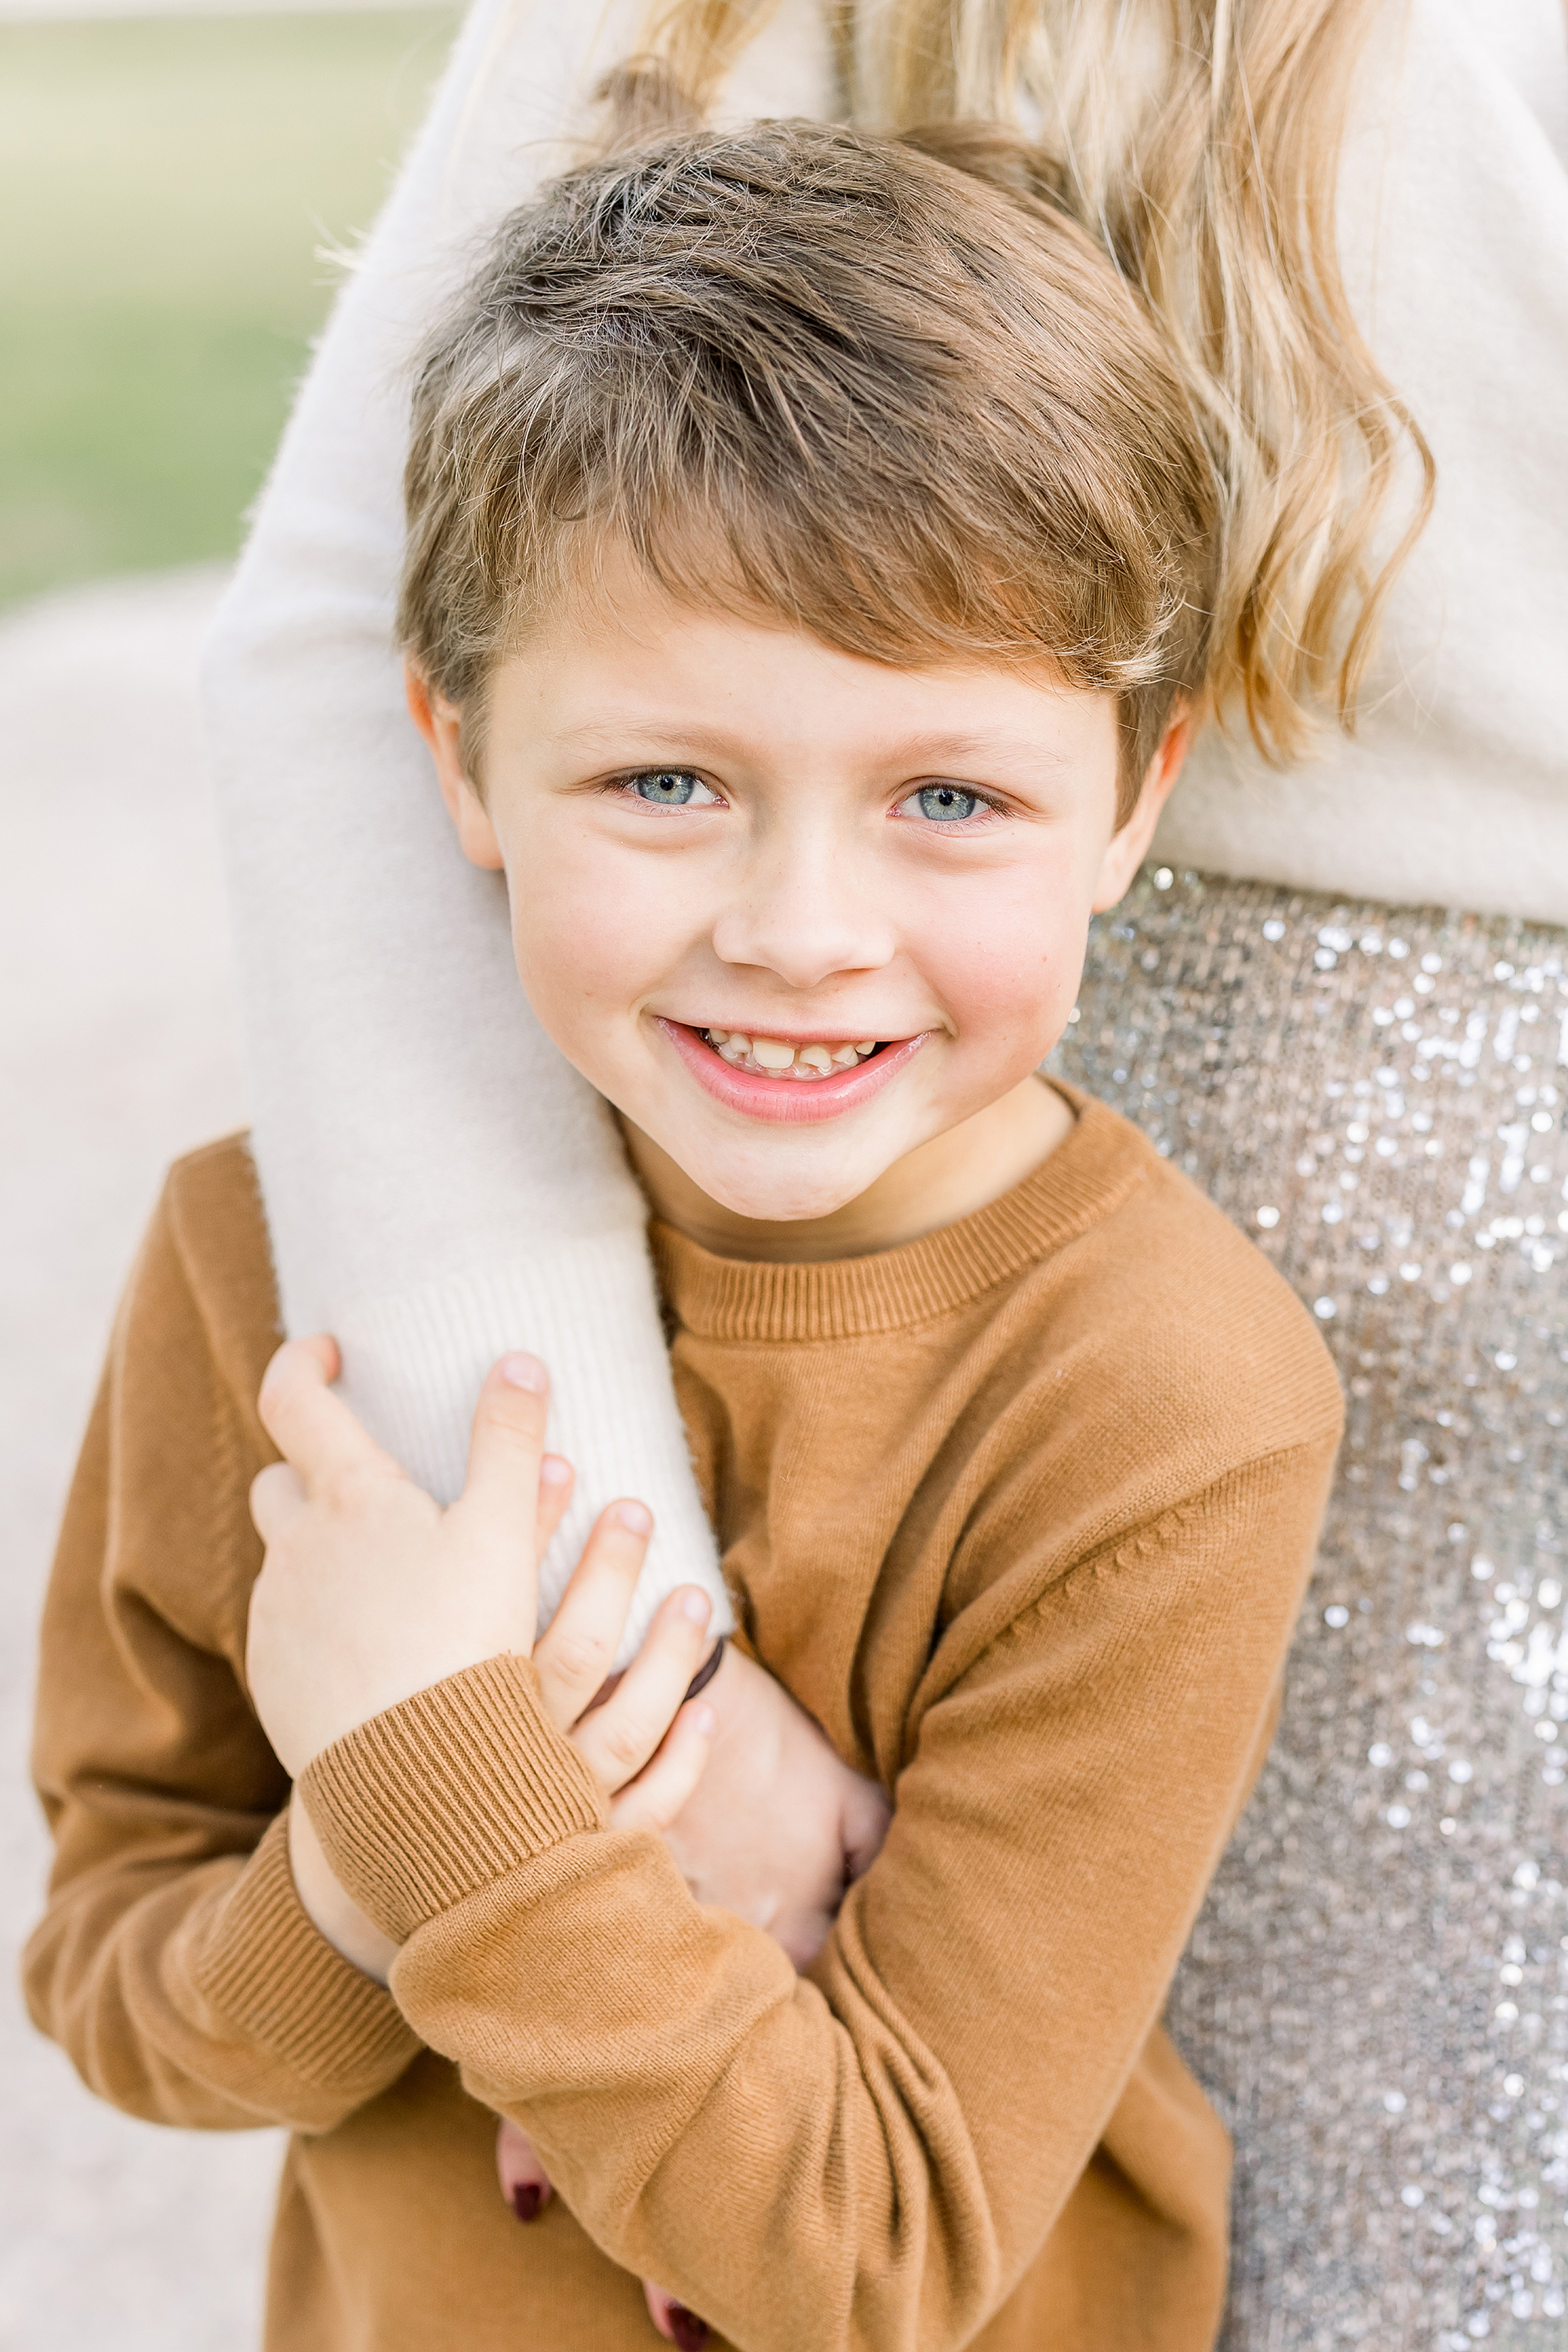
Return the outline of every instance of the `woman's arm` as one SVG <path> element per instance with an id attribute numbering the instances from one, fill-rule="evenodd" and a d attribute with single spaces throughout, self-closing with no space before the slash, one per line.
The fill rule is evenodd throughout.
<path id="1" fill-rule="evenodd" d="M 719 1631 L 731 1621 L 671 1387 L 637 1193 L 604 1105 L 538 1028 L 515 978 L 501 885 L 461 861 L 405 706 L 393 637 L 409 364 L 422 336 L 500 217 L 564 161 L 595 80 L 637 39 L 639 0 L 565 8 L 539 0 L 479 0 L 393 196 L 338 302 L 298 402 L 205 661 L 205 717 L 223 816 L 254 1097 L 254 1138 L 288 1328 L 331 1328 L 343 1347 L 345 1391 L 374 1433 L 424 1486 L 446 1499 L 460 1488 L 468 1423 L 485 1368 L 509 1347 L 530 1346 L 550 1361 L 556 1381 L 552 1443 L 578 1467 L 577 1496 L 543 1575 L 547 1617 L 597 1508 L 616 1492 L 637 1492 L 654 1508 L 657 1535 L 620 1657 L 631 1657 L 661 1597 L 689 1578 L 710 1591 Z M 796 0 L 747 56 L 753 84 L 738 100 L 770 112 L 821 109 L 828 94 L 826 45 L 814 5 Z"/>
<path id="2" fill-rule="evenodd" d="M 602 1102 L 538 1028 L 513 971 L 503 893 L 457 856 L 421 744 L 405 715 L 394 637 L 408 368 L 421 338 L 497 220 L 559 164 L 586 84 L 616 55 L 634 7 L 562 9 L 533 0 L 483 0 L 467 22 L 429 118 L 334 312 L 299 399 L 205 658 L 204 705 L 223 814 L 254 1097 L 254 1140 L 288 1327 L 331 1327 L 342 1339 L 346 1391 L 380 1440 L 434 1493 L 457 1492 L 473 1400 L 488 1363 L 510 1345 L 539 1349 L 557 1370 L 556 1444 L 579 1467 L 577 1501 L 545 1586 L 552 1601 L 595 1508 L 617 1490 L 646 1495 L 659 1525 L 646 1603 L 627 1633 L 628 1657 L 663 1591 L 695 1577 L 728 1612 L 710 1535 L 689 1473 L 644 1238 L 645 1210 Z"/>
<path id="3" fill-rule="evenodd" d="M 338 1877 L 403 1949 L 391 1978 L 401 2008 L 426 2041 L 459 2063 L 475 2095 L 522 2122 L 570 2207 L 604 2249 L 755 2352 L 820 2343 L 853 2347 L 945 2347 L 969 2341 L 1036 2257 L 1107 2129 L 1155 2025 L 1169 1979 L 1253 1771 L 1326 1492 L 1335 1433 L 1244 1465 L 1147 1526 L 1124 1528 L 1057 1579 L 964 1670 L 942 1671 L 969 1638 L 962 1617 L 943 1641 L 910 1739 L 888 1841 L 805 1981 L 761 1931 L 694 1904 L 661 1846 L 607 1826 L 523 1659 L 495 1657 L 375 1716 L 316 1756 L 300 1784 Z M 1147 2116 L 1118 2135 L 1109 2171 L 1183 2276 L 1217 2276 L 1217 2249 L 1194 2249 L 1193 2183 Z M 1222 2164 L 1212 2119 L 1195 2133 L 1211 2184 Z"/>
<path id="4" fill-rule="evenodd" d="M 324 2130 L 395 2082 L 421 2046 L 386 1991 L 334 1951 L 307 1918 L 295 1892 L 287 1842 L 288 1779 L 256 1720 L 240 1681 L 246 1601 L 260 1555 L 246 1507 L 249 1477 L 271 1452 L 246 1403 L 260 1375 L 239 1339 L 215 1322 L 194 1291 L 180 1226 L 205 1196 L 251 1295 L 265 1300 L 270 1281 L 242 1146 L 230 1143 L 177 1171 L 147 1238 L 121 1316 L 66 1516 L 43 1622 L 34 1770 L 57 1844 L 47 1910 L 26 1948 L 25 1982 L 33 2021 L 65 2049 L 89 2088 L 124 2111 L 162 2123 L 217 2129 L 278 2123 Z M 257 1318 L 264 1362 L 270 1316 Z"/>

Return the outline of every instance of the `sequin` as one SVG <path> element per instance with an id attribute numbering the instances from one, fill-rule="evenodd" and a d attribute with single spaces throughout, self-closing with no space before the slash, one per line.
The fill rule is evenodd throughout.
<path id="1" fill-rule="evenodd" d="M 1169 2025 L 1237 2138 L 1236 2249 L 1224 2352 L 1552 2351 L 1568 2340 L 1568 1633 L 1562 1599 L 1568 1581 L 1568 932 L 1496 919 L 1363 905 L 1159 868 L 1094 930 L 1077 1015 L 1053 1066 L 1131 1118 L 1250 1234 L 1314 1312 L 1346 1386 L 1349 1422 L 1316 1580 L 1291 1655 L 1282 1728 L 1205 1906 L 1172 1994 Z"/>

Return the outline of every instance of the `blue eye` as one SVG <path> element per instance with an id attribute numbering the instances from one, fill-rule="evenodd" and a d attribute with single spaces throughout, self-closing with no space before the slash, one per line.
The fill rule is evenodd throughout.
<path id="1" fill-rule="evenodd" d="M 688 805 L 697 799 L 709 803 L 714 797 L 695 775 L 689 772 L 660 770 L 644 772 L 629 780 L 633 794 L 652 804 L 671 807 Z"/>
<path id="2" fill-rule="evenodd" d="M 915 795 L 921 815 L 933 822 L 943 823 L 958 822 L 970 818 L 984 805 L 978 795 L 950 785 L 940 784 L 925 787 Z"/>

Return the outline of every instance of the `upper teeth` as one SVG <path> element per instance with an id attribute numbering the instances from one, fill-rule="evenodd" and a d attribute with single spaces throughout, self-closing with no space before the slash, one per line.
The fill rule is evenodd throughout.
<path id="1" fill-rule="evenodd" d="M 875 1052 L 877 1042 L 874 1038 L 853 1044 L 809 1043 L 797 1046 L 784 1041 L 710 1027 L 705 1033 L 711 1045 L 728 1063 L 766 1075 L 812 1080 L 853 1066 Z"/>

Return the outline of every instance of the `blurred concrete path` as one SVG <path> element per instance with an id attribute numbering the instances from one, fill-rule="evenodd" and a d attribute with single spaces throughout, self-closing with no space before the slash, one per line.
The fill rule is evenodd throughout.
<path id="1" fill-rule="evenodd" d="M 24 1769 L 37 1614 L 56 1523 L 118 1290 L 167 1160 L 245 1118 L 216 850 L 198 749 L 194 697 L 195 651 L 223 575 L 210 568 L 64 593 L 0 617 L 0 2347 L 6 2352 L 244 2352 L 258 2339 L 261 2261 L 279 2146 L 275 2135 L 185 2136 L 135 2124 L 98 2105 L 26 2022 L 16 1988 L 15 1951 L 38 1908 L 47 1847 Z"/>

